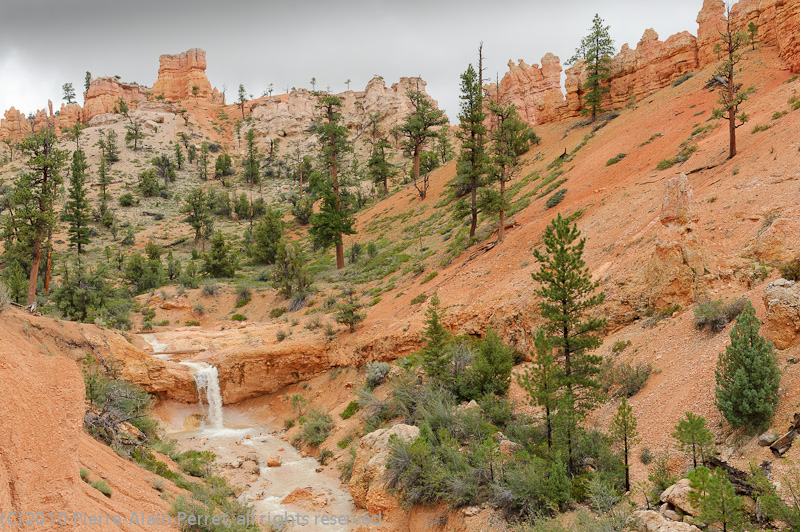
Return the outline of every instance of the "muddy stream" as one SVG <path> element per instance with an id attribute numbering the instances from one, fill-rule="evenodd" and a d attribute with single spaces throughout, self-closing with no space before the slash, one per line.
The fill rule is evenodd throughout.
<path id="1" fill-rule="evenodd" d="M 334 477 L 316 471 L 319 465 L 316 459 L 302 456 L 291 444 L 279 438 L 283 430 L 268 412 L 245 412 L 223 406 L 216 367 L 205 362 L 193 361 L 178 362 L 189 367 L 196 382 L 201 404 L 164 403 L 159 407 L 157 416 L 165 428 L 169 437 L 178 441 L 178 447 L 183 450 L 213 451 L 217 456 L 216 463 L 222 468 L 235 469 L 246 459 L 254 460 L 258 465 L 259 474 L 256 480 L 242 481 L 231 482 L 245 488 L 238 499 L 252 505 L 259 523 L 284 525 L 283 530 L 334 532 L 352 530 L 354 520 L 364 518 L 364 511 L 356 509 L 348 490 Z M 157 334 L 142 334 L 142 338 L 153 348 L 154 356 L 169 360 L 171 355 L 165 354 L 170 344 L 160 341 Z M 285 504 L 280 501 L 297 488 L 312 488 L 314 496 L 298 503 Z M 282 459 L 280 467 L 267 467 L 267 461 L 272 454 Z M 265 425 L 263 419 L 273 419 Z"/>

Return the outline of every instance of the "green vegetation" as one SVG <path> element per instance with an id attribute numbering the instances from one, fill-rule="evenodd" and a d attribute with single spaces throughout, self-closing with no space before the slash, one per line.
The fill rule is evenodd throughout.
<path id="1" fill-rule="evenodd" d="M 734 428 L 745 427 L 752 432 L 763 428 L 771 420 L 778 402 L 778 393 L 780 381 L 780 373 L 772 344 L 759 334 L 760 323 L 749 300 L 738 317 L 730 335 L 731 343 L 719 357 L 715 373 L 716 383 L 716 405 L 730 425 Z"/>
<path id="2" fill-rule="evenodd" d="M 588 75 L 582 87 L 585 92 L 581 95 L 582 103 L 581 113 L 586 114 L 591 114 L 591 122 L 595 121 L 598 114 L 605 112 L 601 107 L 603 99 L 610 89 L 603 81 L 608 77 L 611 59 L 615 51 L 609 32 L 609 26 L 605 26 L 603 20 L 597 13 L 593 19 L 592 25 L 587 36 L 583 38 L 573 57 L 568 60 L 567 65 L 583 59 Z"/>
<path id="3" fill-rule="evenodd" d="M 691 412 L 686 412 L 685 418 L 681 419 L 675 427 L 675 432 L 671 435 L 678 443 L 679 448 L 686 454 L 692 458 L 694 468 L 698 468 L 698 461 L 702 464 L 711 456 L 714 450 L 714 436 L 706 426 L 706 419 L 702 416 L 696 415 Z"/>
<path id="4" fill-rule="evenodd" d="M 619 162 L 628 154 L 623 153 L 619 153 L 614 157 L 610 158 L 606 163 L 606 166 L 610 166 Z"/>
<path id="5" fill-rule="evenodd" d="M 353 416 L 360 408 L 360 404 L 356 401 L 351 401 L 347 406 L 343 412 L 342 411 L 341 418 L 344 420 L 346 420 Z"/>

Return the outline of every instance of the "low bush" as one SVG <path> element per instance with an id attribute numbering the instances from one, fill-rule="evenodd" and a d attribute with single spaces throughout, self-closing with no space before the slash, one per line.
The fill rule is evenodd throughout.
<path id="1" fill-rule="evenodd" d="M 300 440 L 312 446 L 319 446 L 326 440 L 332 431 L 334 425 L 331 416 L 317 409 L 311 409 L 306 415 L 306 420 L 301 429 L 299 437 Z"/>
<path id="2" fill-rule="evenodd" d="M 357 412 L 360 407 L 359 401 L 351 401 L 342 413 L 340 417 L 344 420 L 346 420 L 353 416 Z"/>
<path id="3" fill-rule="evenodd" d="M 560 189 L 547 199 L 546 206 L 547 209 L 553 208 L 562 202 L 567 192 L 567 189 Z"/>
<path id="4" fill-rule="evenodd" d="M 276 332 L 276 341 L 280 343 L 281 342 L 286 339 L 289 335 L 290 334 L 285 331 L 286 330 L 280 329 Z"/>
<path id="5" fill-rule="evenodd" d="M 726 304 L 722 299 L 712 300 L 705 298 L 698 302 L 694 312 L 695 316 L 694 324 L 697 329 L 704 330 L 708 330 L 713 333 L 717 333 L 723 330 L 727 324 L 734 320 L 743 310 L 747 300 L 743 298 L 738 298 Z"/>
<path id="6" fill-rule="evenodd" d="M 245 315 L 238 313 L 235 314 L 231 316 L 231 318 L 232 321 L 246 321 L 247 319 L 247 317 Z"/>
<path id="7" fill-rule="evenodd" d="M 793 281 L 797 281 L 800 280 L 800 257 L 790 262 L 779 266 L 778 268 L 782 278 Z M 2 288 L 0 285 L 0 310 L 2 310 Z"/>
<path id="8" fill-rule="evenodd" d="M 89 482 L 92 487 L 103 493 L 106 497 L 110 498 L 113 492 L 112 488 L 109 485 L 106 481 L 102 480 L 98 480 L 94 481 Z"/>
<path id="9" fill-rule="evenodd" d="M 327 449 L 322 449 L 317 457 L 319 464 L 323 466 L 327 464 L 331 457 L 332 458 L 334 454 L 331 450 Z"/>
<path id="10" fill-rule="evenodd" d="M 212 296 L 216 295 L 219 289 L 218 285 L 213 282 L 207 282 L 203 284 L 201 292 L 203 296 Z"/>
<path id="11" fill-rule="evenodd" d="M 275 308 L 271 310 L 269 314 L 271 318 L 278 318 L 282 316 L 286 311 L 286 308 Z"/>
<path id="12" fill-rule="evenodd" d="M 693 72 L 687 72 L 672 81 L 671 84 L 672 87 L 676 87 L 680 85 L 695 75 Z"/>
<path id="13" fill-rule="evenodd" d="M 130 207 L 139 203 L 134 196 L 130 193 L 125 193 L 118 198 L 120 206 L 125 207 Z"/>
<path id="14" fill-rule="evenodd" d="M 628 154 L 623 153 L 619 153 L 614 157 L 610 158 L 606 163 L 606 166 L 610 166 L 619 162 Z"/>
<path id="15" fill-rule="evenodd" d="M 367 385 L 369 389 L 373 389 L 384 382 L 389 373 L 391 366 L 386 362 L 378 361 L 380 362 L 371 362 L 367 364 Z"/>

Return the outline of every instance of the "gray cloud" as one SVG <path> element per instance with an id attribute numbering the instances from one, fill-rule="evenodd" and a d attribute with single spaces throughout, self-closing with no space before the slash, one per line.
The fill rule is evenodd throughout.
<path id="1" fill-rule="evenodd" d="M 670 4 L 629 0 L 602 2 L 585 0 L 545 1 L 406 0 L 273 1 L 141 0 L 134 2 L 114 0 L 0 0 L 0 112 L 12 106 L 28 112 L 45 106 L 48 98 L 59 107 L 63 82 L 72 82 L 80 94 L 87 69 L 95 76 L 120 75 L 123 80 L 152 85 L 157 76 L 158 56 L 197 47 L 207 50 L 208 76 L 214 87 L 227 86 L 228 101 L 232 101 L 239 83 L 257 97 L 272 83 L 277 94 L 290 87 L 309 87 L 312 76 L 317 78 L 317 88 L 345 89 L 344 81 L 351 78 L 353 90 L 362 88 L 375 73 L 392 83 L 402 76 L 421 75 L 428 83 L 428 91 L 455 121 L 458 110 L 459 75 L 476 57 L 478 42 L 483 41 L 487 77 L 503 76 L 510 58 L 538 64 L 545 53 L 552 52 L 564 60 L 571 55 L 597 11 L 610 27 L 617 48 L 627 42 L 634 48 L 645 29 L 653 27 L 663 39 L 684 29 L 696 34 L 696 18 L 702 0 L 673 0 Z"/>

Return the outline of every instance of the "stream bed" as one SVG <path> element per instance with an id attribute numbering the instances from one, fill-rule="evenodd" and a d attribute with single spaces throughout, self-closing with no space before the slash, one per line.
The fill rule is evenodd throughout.
<path id="1" fill-rule="evenodd" d="M 213 451 L 217 456 L 216 462 L 221 469 L 231 471 L 243 480 L 234 483 L 245 488 L 238 499 L 252 505 L 257 523 L 285 526 L 284 530 L 335 532 L 352 530 L 354 521 L 365 518 L 366 513 L 355 508 L 349 492 L 337 479 L 317 471 L 319 466 L 316 459 L 302 456 L 295 448 L 279 437 L 282 429 L 263 425 L 249 425 L 247 416 L 238 413 L 226 415 L 222 402 L 216 367 L 204 362 L 185 361 L 180 363 L 190 368 L 197 384 L 201 405 L 162 405 L 160 416 L 169 437 L 176 440 L 181 450 Z M 168 358 L 164 352 L 170 344 L 161 342 L 155 334 L 146 334 L 141 337 L 153 347 L 155 357 Z M 247 463 L 257 465 L 258 474 L 240 470 Z M 187 430 L 186 418 L 194 417 L 200 426 Z M 267 463 L 270 457 L 280 459 L 280 466 L 268 467 Z M 291 493 L 295 502 L 281 502 Z"/>

